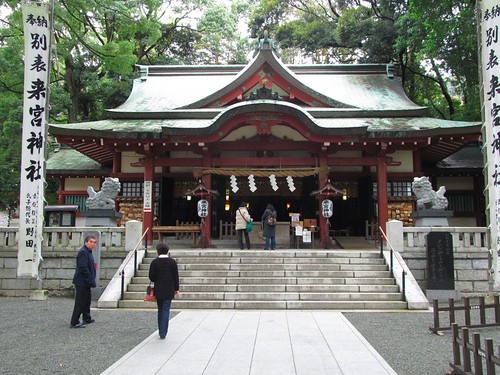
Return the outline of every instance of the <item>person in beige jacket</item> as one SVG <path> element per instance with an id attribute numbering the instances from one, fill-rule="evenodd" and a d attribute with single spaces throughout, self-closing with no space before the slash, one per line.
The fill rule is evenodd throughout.
<path id="1" fill-rule="evenodd" d="M 238 243 L 241 250 L 245 249 L 244 248 L 243 239 L 243 235 L 244 233 L 247 249 L 250 249 L 250 241 L 248 232 L 246 230 L 248 222 L 253 221 L 247 209 L 245 201 L 241 203 L 236 211 L 236 226 L 235 228 L 237 233 L 238 239 Z"/>

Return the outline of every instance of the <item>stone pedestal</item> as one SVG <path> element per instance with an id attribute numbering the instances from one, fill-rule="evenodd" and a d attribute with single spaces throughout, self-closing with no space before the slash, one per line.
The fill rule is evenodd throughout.
<path id="1" fill-rule="evenodd" d="M 88 209 L 90 210 L 81 213 L 81 217 L 85 217 L 85 227 L 117 227 L 117 219 L 121 219 L 122 215 L 121 213 L 117 212 L 113 209 Z"/>
<path id="2" fill-rule="evenodd" d="M 448 211 L 444 209 L 424 209 L 413 212 L 409 216 L 414 219 L 416 227 L 449 227 L 448 218 L 453 216 L 453 211 Z"/>
<path id="3" fill-rule="evenodd" d="M 435 299 L 442 303 L 448 302 L 450 298 L 456 300 L 460 300 L 461 298 L 461 294 L 459 290 L 453 290 L 433 289 L 430 289 L 426 290 L 426 297 L 431 304 L 434 299 Z"/>
<path id="4" fill-rule="evenodd" d="M 32 290 L 30 295 L 30 299 L 33 300 L 37 300 L 41 301 L 43 300 L 47 300 L 49 296 L 48 294 L 48 290 L 42 289 L 38 289 L 36 290 Z"/>

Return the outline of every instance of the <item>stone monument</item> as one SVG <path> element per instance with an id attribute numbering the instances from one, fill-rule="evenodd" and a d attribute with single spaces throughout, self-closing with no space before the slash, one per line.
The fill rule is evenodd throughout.
<path id="1" fill-rule="evenodd" d="M 82 216 L 87 218 L 85 226 L 90 227 L 108 227 L 117 226 L 117 219 L 121 218 L 121 214 L 115 211 L 115 200 L 120 190 L 121 186 L 118 178 L 106 177 L 99 192 L 96 192 L 90 185 L 87 190 L 89 196 L 86 201 L 87 211 L 82 212 Z"/>
<path id="2" fill-rule="evenodd" d="M 426 237 L 426 251 L 427 258 L 426 279 L 427 283 L 426 294 L 429 301 L 436 299 L 441 302 L 447 302 L 449 298 L 460 299 L 460 292 L 455 290 L 454 273 L 454 265 L 453 242 L 452 236 L 450 232 L 430 232 Z M 415 219 L 416 227 L 449 227 L 448 218 L 453 216 L 453 212 L 446 210 L 448 204 L 448 200 L 444 195 L 446 191 L 445 187 L 441 186 L 438 191 L 434 191 L 428 177 L 415 177 L 412 186 L 412 190 L 417 199 L 417 211 L 409 216 Z"/>

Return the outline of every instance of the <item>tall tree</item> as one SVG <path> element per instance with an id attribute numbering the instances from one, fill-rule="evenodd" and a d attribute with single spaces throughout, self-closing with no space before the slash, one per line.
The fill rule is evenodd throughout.
<path id="1" fill-rule="evenodd" d="M 210 0 L 132 0 L 128 1 L 114 0 L 61 0 L 54 3 L 53 59 L 51 77 L 51 101 L 50 122 L 72 122 L 98 120 L 103 117 L 105 108 L 115 108 L 128 97 L 135 72 L 134 64 L 190 64 L 199 61 L 198 51 L 205 46 L 202 42 L 203 33 L 197 29 L 197 23 L 204 15 Z M 23 25 L 21 3 L 17 0 L 0 2 L 0 123 L 0 209 L 13 206 L 18 199 L 18 192 L 20 160 L 20 140 L 22 117 L 23 70 Z M 230 52 L 220 50 L 228 61 L 242 61 L 241 54 L 245 46 L 245 40 L 232 29 Z M 244 10 L 248 0 L 241 0 L 239 7 L 228 10 L 237 24 L 234 12 Z"/>
<path id="2" fill-rule="evenodd" d="M 252 15 L 250 25 L 257 35 L 267 28 L 283 49 L 292 49 L 294 53 L 282 53 L 286 58 L 291 56 L 296 59 L 298 54 L 315 62 L 328 63 L 382 63 L 393 62 L 399 65 L 404 86 L 409 97 L 418 103 L 429 107 L 433 116 L 445 118 L 472 120 L 480 120 L 478 86 L 476 17 L 474 10 L 474 2 L 458 0 L 444 0 L 437 3 L 430 0 L 408 1 L 386 0 L 344 0 L 340 1 L 320 0 L 261 0 Z"/>

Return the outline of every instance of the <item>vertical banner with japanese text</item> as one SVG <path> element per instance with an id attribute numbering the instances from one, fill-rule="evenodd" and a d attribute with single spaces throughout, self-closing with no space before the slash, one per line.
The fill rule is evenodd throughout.
<path id="1" fill-rule="evenodd" d="M 22 4 L 23 15 L 25 50 L 23 118 L 23 122 L 21 150 L 21 174 L 19 210 L 20 214 L 19 231 L 18 264 L 17 274 L 21 277 L 25 276 L 38 277 L 38 269 L 41 258 L 41 252 L 43 228 L 43 216 L 45 147 L 47 127 L 48 111 L 50 52 L 51 28 L 49 22 L 49 4 L 43 3 L 26 2 Z"/>
<path id="2" fill-rule="evenodd" d="M 482 93 L 482 100 L 484 147 L 486 162 L 485 172 L 488 195 L 488 215 L 491 239 L 491 248 L 493 252 L 493 265 L 494 273 L 493 278 L 495 291 L 500 288 L 500 233 L 499 229 L 500 223 L 500 67 L 499 63 L 500 51 L 500 0 L 482 0 L 478 2 L 479 8 L 479 28 Z"/>

